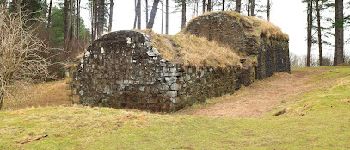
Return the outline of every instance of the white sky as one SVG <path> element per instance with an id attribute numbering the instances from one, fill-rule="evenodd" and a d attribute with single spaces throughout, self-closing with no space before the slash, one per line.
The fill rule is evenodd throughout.
<path id="1" fill-rule="evenodd" d="M 295 54 L 300 55 L 306 55 L 306 11 L 306 4 L 302 3 L 301 0 L 272 0 L 271 22 L 280 27 L 285 33 L 289 34 L 290 40 L 290 51 Z M 125 30 L 132 29 L 133 25 L 134 17 L 134 0 L 114 0 L 115 2 L 114 14 L 113 23 L 113 31 L 121 30 Z M 170 0 L 170 12 L 174 12 L 174 13 L 170 14 L 170 34 L 175 34 L 180 31 L 180 23 L 181 15 L 179 11 L 175 12 L 175 7 L 174 0 Z M 87 2 L 89 0 L 82 0 L 82 7 L 86 7 L 82 11 L 82 16 L 84 20 L 87 27 L 91 27 L 89 21 L 90 17 Z M 161 33 L 161 10 L 158 10 L 153 30 L 158 33 Z M 325 47 L 324 51 L 325 55 L 329 56 L 333 54 L 333 47 Z M 189 21 L 192 17 L 193 11 L 191 6 L 188 6 L 188 12 L 187 17 Z M 143 29 L 145 26 L 145 17 L 143 12 L 142 14 L 142 23 Z M 314 45 L 314 49 L 312 53 L 314 56 L 318 56 L 317 52 L 316 45 Z M 145 5 L 143 0 L 142 0 L 142 4 L 143 10 Z M 261 13 L 260 16 L 266 16 L 266 13 Z M 152 0 L 148 0 L 150 1 L 150 8 L 152 4 Z M 161 9 L 161 2 L 158 8 Z M 201 11 L 201 5 L 200 8 L 199 14 Z M 56 0 L 61 1 L 63 0 Z"/>

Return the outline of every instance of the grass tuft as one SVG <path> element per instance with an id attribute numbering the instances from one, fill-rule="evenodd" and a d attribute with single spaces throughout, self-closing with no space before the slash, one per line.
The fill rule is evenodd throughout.
<path id="1" fill-rule="evenodd" d="M 168 35 L 163 35 L 157 34 L 149 30 L 143 31 L 151 37 L 153 44 L 165 59 L 175 63 L 183 64 L 186 66 L 195 66 L 199 67 L 204 66 L 220 67 L 233 66 L 240 65 L 240 56 L 236 55 L 235 50 L 233 50 L 227 47 L 222 47 L 217 43 L 213 41 L 209 41 L 205 38 L 199 37 L 193 35 L 182 33 L 177 34 L 172 36 Z"/>
<path id="2" fill-rule="evenodd" d="M 262 19 L 256 17 L 250 16 L 245 16 L 238 13 L 234 11 L 221 11 L 217 12 L 208 12 L 191 20 L 188 24 L 203 17 L 209 16 L 224 15 L 234 20 L 235 20 L 243 25 L 243 27 L 248 28 L 244 32 L 247 34 L 253 35 L 258 38 L 262 35 L 263 35 L 269 38 L 273 38 L 285 40 L 289 40 L 289 36 L 287 34 L 283 33 L 281 29 L 270 22 L 268 22 Z M 249 30 L 253 27 L 254 30 Z"/>

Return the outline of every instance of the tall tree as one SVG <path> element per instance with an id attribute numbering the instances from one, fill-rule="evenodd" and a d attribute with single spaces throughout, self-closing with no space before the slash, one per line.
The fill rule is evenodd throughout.
<path id="1" fill-rule="evenodd" d="M 267 12 L 266 10 L 267 14 L 267 20 L 270 21 L 270 14 L 271 8 L 271 4 L 270 0 L 267 0 Z"/>
<path id="2" fill-rule="evenodd" d="M 202 13 L 204 14 L 206 11 L 206 0 L 202 0 Z"/>
<path id="3" fill-rule="evenodd" d="M 316 6 L 315 5 L 316 9 L 316 13 L 317 23 L 318 41 L 319 55 L 319 65 L 322 66 L 323 66 L 323 58 L 322 54 L 323 56 L 322 51 L 323 53 L 322 46 L 323 43 L 322 38 L 321 22 L 320 8 L 321 10 L 321 5 L 319 5 L 319 1 L 321 0 L 315 0 Z"/>
<path id="4" fill-rule="evenodd" d="M 141 0 L 138 0 L 137 11 L 137 19 L 138 17 L 137 21 L 138 19 L 137 27 L 140 31 L 141 27 Z"/>
<path id="5" fill-rule="evenodd" d="M 169 0 L 166 0 L 166 22 L 165 20 L 166 24 L 165 22 L 166 26 L 165 24 L 166 28 L 165 26 L 166 30 L 166 34 L 169 34 Z"/>
<path id="6" fill-rule="evenodd" d="M 343 4 L 343 0 L 335 0 L 335 46 L 334 61 L 334 65 L 336 66 L 341 64 L 344 63 L 344 21 Z"/>
<path id="7" fill-rule="evenodd" d="M 212 1 L 210 0 L 208 0 L 207 7 L 207 11 L 210 12 L 212 11 Z"/>
<path id="8" fill-rule="evenodd" d="M 151 11 L 150 15 L 150 19 L 148 23 L 147 24 L 146 28 L 148 29 L 152 29 L 153 27 L 155 18 L 157 13 L 158 5 L 160 1 L 161 0 L 154 0 Z"/>
<path id="9" fill-rule="evenodd" d="M 250 0 L 250 14 L 251 16 L 255 16 L 255 9 L 256 3 L 255 5 L 255 0 Z"/>
<path id="10" fill-rule="evenodd" d="M 148 23 L 149 19 L 149 10 L 148 6 L 149 8 L 148 0 L 145 0 L 145 6 L 146 4 L 145 9 L 145 17 L 146 25 Z M 167 0 L 167 1 L 168 1 L 169 0 Z"/>
<path id="11" fill-rule="evenodd" d="M 161 2 L 162 6 L 161 10 L 162 14 L 161 12 L 161 19 L 162 17 L 161 22 L 161 34 L 164 34 L 164 2 L 163 1 Z"/>
<path id="12" fill-rule="evenodd" d="M 135 0 L 135 12 L 134 27 L 132 28 L 136 29 L 137 26 L 137 29 L 141 29 L 141 0 Z"/>
<path id="13" fill-rule="evenodd" d="M 242 4 L 241 0 L 236 0 L 236 6 L 235 11 L 239 13 L 241 13 L 241 8 Z"/>
<path id="14" fill-rule="evenodd" d="M 186 11 L 187 13 L 186 8 L 186 0 L 181 0 L 181 11 L 182 9 L 181 13 L 182 11 L 181 16 L 182 16 L 181 19 L 181 29 L 185 28 L 186 24 L 186 20 L 187 22 L 186 17 Z"/>
<path id="15" fill-rule="evenodd" d="M 80 16 L 81 2 L 81 0 L 76 0 L 76 7 L 77 11 L 76 16 L 76 35 L 77 39 L 79 39 L 80 27 L 81 26 L 80 21 L 81 23 Z"/>
<path id="16" fill-rule="evenodd" d="M 134 7 L 135 9 L 134 8 L 135 12 L 134 20 L 133 29 L 136 29 L 138 17 L 137 14 L 138 14 L 137 11 L 137 6 L 138 8 L 137 4 L 138 6 L 138 1 L 136 0 L 134 0 Z"/>
<path id="17" fill-rule="evenodd" d="M 96 22 L 97 18 L 96 20 L 97 16 L 96 18 L 97 14 L 97 10 L 96 12 L 97 8 L 96 9 L 97 5 L 95 0 L 91 0 L 90 3 L 90 8 L 91 12 L 90 10 L 91 15 L 90 13 L 91 17 L 91 42 L 95 40 L 96 38 Z"/>
<path id="18" fill-rule="evenodd" d="M 48 13 L 47 22 L 47 28 L 50 28 L 51 27 L 52 15 L 52 0 L 50 0 L 49 5 Z"/>
<path id="19" fill-rule="evenodd" d="M 71 43 L 70 41 L 71 37 L 70 39 L 71 31 L 71 0 L 64 0 L 64 47 L 65 51 L 70 51 L 70 43 Z"/>
<path id="20" fill-rule="evenodd" d="M 110 6 L 109 15 L 109 19 L 108 32 L 111 32 L 112 31 L 113 21 L 114 6 L 114 0 L 110 0 Z"/>
<path id="21" fill-rule="evenodd" d="M 311 34 L 312 30 L 313 18 L 312 12 L 313 12 L 312 0 L 307 0 L 308 7 L 307 8 L 307 24 L 308 22 L 307 29 L 307 59 L 306 66 L 310 67 L 311 63 L 311 54 L 312 38 L 312 32 Z"/>
<path id="22" fill-rule="evenodd" d="M 200 15 L 199 14 L 199 0 L 196 0 L 196 16 Z"/>
<path id="23" fill-rule="evenodd" d="M 71 25 L 70 29 L 71 29 L 70 35 L 70 39 L 71 43 L 73 38 L 74 39 L 76 36 L 76 27 L 75 29 L 76 25 L 75 27 L 76 22 L 76 18 L 74 17 L 76 8 L 76 4 L 75 1 L 77 0 L 70 0 L 71 2 L 70 7 L 71 5 L 70 9 L 70 11 L 71 9 L 70 14 L 71 12 L 70 17 L 71 15 L 70 20 L 71 18 L 70 24 L 71 22 L 70 27 Z"/>
<path id="24" fill-rule="evenodd" d="M 222 11 L 225 11 L 225 0 L 222 0 Z"/>
<path id="25" fill-rule="evenodd" d="M 106 13 L 105 0 L 98 0 L 97 10 L 97 14 L 96 19 L 97 17 L 96 28 L 96 34 L 97 38 L 101 37 L 103 33 L 104 29 L 104 25 L 106 21 L 105 18 Z"/>

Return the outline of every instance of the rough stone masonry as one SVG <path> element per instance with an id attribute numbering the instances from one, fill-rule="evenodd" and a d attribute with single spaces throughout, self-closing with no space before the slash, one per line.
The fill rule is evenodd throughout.
<path id="1" fill-rule="evenodd" d="M 268 48 L 265 43 L 258 46 L 259 51 L 264 51 L 255 54 L 259 60 L 250 60 L 252 54 L 240 57 L 240 64 L 221 67 L 207 65 L 197 66 L 193 66 L 167 60 L 156 46 L 149 35 L 143 32 L 137 31 L 120 31 L 107 34 L 93 42 L 86 52 L 75 73 L 72 85 L 73 93 L 80 96 L 80 104 L 92 106 L 101 106 L 117 108 L 128 108 L 143 109 L 153 111 L 175 111 L 198 102 L 204 102 L 208 98 L 221 96 L 225 94 L 232 93 L 243 85 L 247 86 L 253 82 L 255 78 L 261 78 L 268 75 L 255 75 L 256 71 L 263 70 L 264 74 L 269 74 L 275 71 L 288 71 L 288 67 L 277 58 L 287 59 L 289 54 L 285 52 L 288 47 L 288 43 L 281 44 L 277 41 L 269 41 Z M 269 72 L 261 66 L 275 68 Z M 208 51 L 215 51 L 215 49 L 208 49 Z M 255 61 L 260 63 L 256 64 Z"/>

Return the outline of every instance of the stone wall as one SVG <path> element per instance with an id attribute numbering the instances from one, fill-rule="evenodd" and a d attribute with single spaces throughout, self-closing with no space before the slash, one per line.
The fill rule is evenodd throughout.
<path id="1" fill-rule="evenodd" d="M 256 78 L 259 79 L 263 79 L 272 76 L 274 72 L 289 72 L 290 74 L 290 66 L 289 49 L 289 45 L 288 41 L 283 41 L 271 38 L 261 38 L 260 44 L 260 48 L 258 50 L 257 60 L 258 62 L 256 70 L 257 75 Z"/>
<path id="2" fill-rule="evenodd" d="M 80 95 L 80 101 L 83 105 L 98 106 L 104 106 L 118 108 L 130 108 L 145 109 L 153 111 L 174 111 L 197 102 L 204 102 L 206 98 L 220 96 L 228 93 L 232 93 L 243 84 L 247 85 L 251 83 L 251 77 L 254 73 L 249 64 L 244 63 L 243 68 L 235 66 L 222 68 L 185 66 L 181 64 L 174 64 L 162 58 L 157 49 L 153 47 L 148 36 L 140 32 L 132 31 L 120 31 L 108 34 L 97 40 L 88 48 L 76 74 L 73 83 L 74 93 Z"/>
<path id="3" fill-rule="evenodd" d="M 229 46 L 233 50 L 235 50 L 242 55 L 245 55 L 249 57 L 256 58 L 257 64 L 255 69 L 257 79 L 263 79 L 272 76 L 274 72 L 290 72 L 289 45 L 288 38 L 281 32 L 279 28 L 274 26 L 270 23 L 267 23 L 261 20 L 255 19 L 251 17 L 247 17 L 231 12 L 216 12 L 201 16 L 200 16 L 190 21 L 190 22 L 185 29 L 184 32 L 207 38 L 208 40 L 212 40 L 217 42 L 224 46 Z M 264 32 L 262 28 L 268 26 L 271 33 Z M 263 24 L 263 26 L 256 25 L 258 24 Z"/>
<path id="4" fill-rule="evenodd" d="M 243 85 L 247 86 L 254 82 L 255 79 L 263 79 L 272 76 L 274 72 L 290 72 L 289 52 L 288 39 L 283 36 L 283 33 L 275 34 L 275 36 L 269 36 L 264 32 L 257 34 L 257 27 L 252 23 L 248 21 L 243 21 L 244 18 L 236 14 L 232 15 L 225 13 L 216 13 L 213 15 L 207 15 L 197 18 L 190 22 L 188 26 L 185 30 L 185 34 L 197 35 L 206 38 L 200 42 L 217 41 L 215 47 L 206 51 L 211 52 L 216 56 L 225 56 L 229 53 L 237 54 L 234 61 L 238 62 L 219 67 L 217 66 L 211 66 L 206 63 L 196 66 L 190 64 L 183 60 L 183 54 L 178 51 L 181 44 L 177 43 L 173 40 L 160 40 L 156 42 L 163 42 L 164 47 L 152 43 L 151 39 L 147 34 L 137 31 L 121 31 L 110 33 L 93 42 L 85 54 L 74 76 L 72 84 L 73 94 L 79 95 L 80 103 L 91 106 L 103 106 L 117 108 L 127 108 L 144 109 L 154 111 L 175 111 L 198 102 L 204 102 L 207 98 L 222 96 L 222 95 L 232 93 Z M 171 51 L 177 51 L 175 55 L 178 60 L 166 59 L 162 56 Z M 226 47 L 230 48 L 223 55 L 216 55 L 224 53 L 215 51 L 219 48 Z M 208 60 L 215 59 L 218 63 L 225 61 L 213 58 L 213 55 L 208 55 Z M 175 48 L 170 50 L 167 44 Z M 227 62 L 231 62 L 231 58 Z"/>

